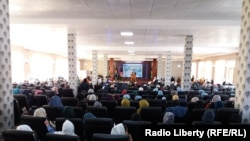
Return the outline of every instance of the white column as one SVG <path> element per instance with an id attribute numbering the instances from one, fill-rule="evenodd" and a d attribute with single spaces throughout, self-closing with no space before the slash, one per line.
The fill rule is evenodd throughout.
<path id="1" fill-rule="evenodd" d="M 1 0 L 0 3 L 0 134 L 3 131 L 14 127 L 14 112 L 13 103 L 12 86 L 12 82 L 11 61 L 11 49 L 10 42 L 9 21 L 9 9 L 8 0 Z"/>
<path id="2" fill-rule="evenodd" d="M 96 84 L 97 84 L 98 74 L 98 54 L 96 50 L 93 50 L 92 53 L 92 78 L 91 79 L 93 86 Z"/>
<path id="3" fill-rule="evenodd" d="M 68 37 L 68 66 L 69 76 L 68 81 L 70 86 L 73 90 L 74 95 L 76 96 L 77 95 L 77 91 L 78 85 L 77 87 L 78 82 L 77 69 L 77 63 L 76 46 L 76 35 L 74 34 L 69 33 L 67 37 Z"/>
<path id="4" fill-rule="evenodd" d="M 105 79 L 108 74 L 108 56 L 106 52 L 104 55 L 103 69 L 103 73 L 104 81 Z"/>
<path id="5" fill-rule="evenodd" d="M 172 67 L 172 62 L 171 61 L 172 55 L 171 51 L 168 51 L 166 55 L 166 59 L 165 72 L 165 86 L 170 85 L 171 84 L 171 80 L 172 72 L 171 73 Z"/>
<path id="6" fill-rule="evenodd" d="M 161 79 L 162 77 L 162 55 L 158 55 L 157 68 L 157 78 Z"/>
<path id="7" fill-rule="evenodd" d="M 242 117 L 243 123 L 250 123 L 250 56 L 250 51 L 249 53 L 250 47 L 249 43 L 250 41 L 250 19 L 249 15 L 250 11 L 250 1 L 248 0 L 243 0 L 242 11 L 241 25 L 240 40 L 239 50 L 237 62 L 236 61 L 237 67 L 237 78 L 236 93 L 235 100 L 236 98 L 235 104 L 235 108 L 239 108 L 242 113 Z"/>
<path id="8" fill-rule="evenodd" d="M 191 77 L 192 61 L 192 56 L 193 40 L 193 36 L 191 35 L 187 35 L 185 41 L 184 57 L 183 66 L 181 85 L 183 90 L 185 91 L 190 90 L 191 84 Z"/>

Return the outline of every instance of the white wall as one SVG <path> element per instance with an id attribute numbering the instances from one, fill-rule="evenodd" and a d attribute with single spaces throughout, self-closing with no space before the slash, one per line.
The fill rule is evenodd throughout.
<path id="1" fill-rule="evenodd" d="M 58 78 L 59 76 L 64 77 L 67 81 L 68 79 L 68 62 L 67 57 L 62 56 L 54 54 L 35 51 L 29 50 L 19 46 L 12 46 L 11 48 L 12 74 L 12 82 L 18 82 L 16 83 L 22 82 L 25 80 L 29 80 L 38 79 L 42 81 L 51 78 Z M 78 72 L 80 69 L 80 65 L 78 60 L 77 64 L 77 68 Z"/>

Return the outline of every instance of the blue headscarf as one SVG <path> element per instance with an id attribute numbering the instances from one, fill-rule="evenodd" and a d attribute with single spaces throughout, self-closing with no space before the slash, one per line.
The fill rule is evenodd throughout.
<path id="1" fill-rule="evenodd" d="M 94 113 L 88 112 L 84 114 L 84 119 L 95 118 L 97 117 L 93 114 Z"/>
<path id="2" fill-rule="evenodd" d="M 206 110 L 203 114 L 202 119 L 203 121 L 208 122 L 213 122 L 215 117 L 215 114 L 213 110 Z"/>
<path id="3" fill-rule="evenodd" d="M 174 107 L 170 107 L 166 108 L 166 112 L 172 112 L 173 113 L 175 117 L 184 117 L 186 114 L 188 109 L 186 107 L 180 106 L 172 106 Z"/>
<path id="4" fill-rule="evenodd" d="M 61 101 L 61 98 L 59 96 L 55 95 L 53 96 L 52 96 L 48 104 L 50 105 L 48 106 L 54 106 L 63 108 L 64 106 Z"/>

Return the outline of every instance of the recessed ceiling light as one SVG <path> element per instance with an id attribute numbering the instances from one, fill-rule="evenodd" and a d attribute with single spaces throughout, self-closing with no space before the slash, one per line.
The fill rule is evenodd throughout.
<path id="1" fill-rule="evenodd" d="M 134 53 L 136 51 L 131 51 L 133 50 L 129 51 L 127 52 L 129 53 Z"/>
<path id="2" fill-rule="evenodd" d="M 129 45 L 133 45 L 135 43 L 131 41 L 125 41 L 124 44 Z"/>
<path id="3" fill-rule="evenodd" d="M 121 32 L 121 34 L 120 32 L 121 36 L 133 36 L 133 32 Z"/>

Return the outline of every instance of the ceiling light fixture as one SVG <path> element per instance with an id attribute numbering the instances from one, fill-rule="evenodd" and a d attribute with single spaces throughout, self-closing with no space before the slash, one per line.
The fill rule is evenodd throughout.
<path id="1" fill-rule="evenodd" d="M 131 41 L 125 41 L 124 44 L 129 45 L 133 45 L 135 43 Z"/>
<path id="2" fill-rule="evenodd" d="M 136 51 L 130 50 L 132 51 L 128 51 L 128 53 L 134 53 Z"/>
<path id="3" fill-rule="evenodd" d="M 133 32 L 121 32 L 121 34 L 120 32 L 121 36 L 133 36 Z"/>

